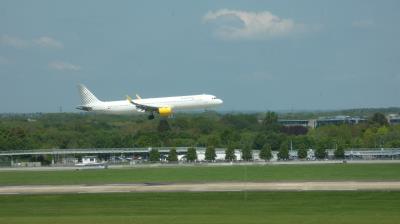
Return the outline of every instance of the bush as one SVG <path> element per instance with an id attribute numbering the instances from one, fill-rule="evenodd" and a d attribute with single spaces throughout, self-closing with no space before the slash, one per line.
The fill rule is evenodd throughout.
<path id="1" fill-rule="evenodd" d="M 250 146 L 246 146 L 241 150 L 242 152 L 242 160 L 247 161 L 253 160 L 252 159 L 252 152 Z"/>
<path id="2" fill-rule="evenodd" d="M 322 148 L 318 148 L 314 151 L 316 152 L 314 153 L 316 158 L 319 159 L 325 159 L 327 157 L 327 153 L 326 149 Z"/>
<path id="3" fill-rule="evenodd" d="M 169 154 L 167 160 L 170 162 L 176 162 L 178 161 L 177 152 L 175 148 L 171 148 L 173 149 L 170 149 Z"/>
<path id="4" fill-rule="evenodd" d="M 288 160 L 289 158 L 289 152 L 288 148 L 287 143 L 286 144 L 285 142 L 281 144 L 280 149 L 278 153 L 278 159 L 281 160 Z"/>
<path id="5" fill-rule="evenodd" d="M 157 149 L 151 149 L 149 156 L 149 160 L 152 162 L 159 162 L 160 160 L 160 154 Z"/>
<path id="6" fill-rule="evenodd" d="M 271 146 L 267 144 L 265 145 L 264 145 L 260 152 L 260 158 L 266 161 L 269 161 L 272 157 L 272 155 Z"/>
<path id="7" fill-rule="evenodd" d="M 299 159 L 303 159 L 307 158 L 307 149 L 303 148 L 302 148 L 298 150 L 298 157 Z"/>
<path id="8" fill-rule="evenodd" d="M 230 145 L 230 147 L 229 145 L 225 152 L 225 160 L 229 161 L 233 161 L 236 160 L 235 151 L 234 152 L 234 147 Z"/>
<path id="9" fill-rule="evenodd" d="M 196 149 L 192 147 L 190 147 L 189 149 L 188 147 L 187 154 L 187 161 L 189 162 L 193 162 L 197 160 L 197 156 Z"/>
<path id="10" fill-rule="evenodd" d="M 206 148 L 205 155 L 205 160 L 210 162 L 215 160 L 216 156 L 215 148 L 211 146 L 209 146 Z"/>
<path id="11" fill-rule="evenodd" d="M 337 159 L 343 159 L 345 158 L 345 154 L 344 147 L 342 146 L 338 146 L 338 147 L 334 152 L 334 157 Z"/>

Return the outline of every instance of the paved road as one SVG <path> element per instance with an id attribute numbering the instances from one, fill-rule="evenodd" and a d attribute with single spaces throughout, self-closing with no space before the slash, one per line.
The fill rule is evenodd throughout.
<path id="1" fill-rule="evenodd" d="M 207 192 L 230 191 L 345 191 L 368 190 L 393 190 L 400 191 L 400 181 L 386 182 L 367 182 L 345 181 L 329 181 L 325 182 L 224 182 L 202 183 L 165 183 L 120 184 L 96 185 L 54 185 L 10 186 L 0 186 L 0 194 L 38 194 L 61 193 L 101 193 L 124 192 Z"/>

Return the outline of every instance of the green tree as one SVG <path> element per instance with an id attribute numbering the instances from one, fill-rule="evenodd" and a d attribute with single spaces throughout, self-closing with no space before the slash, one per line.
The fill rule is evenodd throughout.
<path id="1" fill-rule="evenodd" d="M 242 152 L 242 160 L 247 161 L 253 160 L 252 159 L 252 151 L 249 145 L 247 145 L 241 150 Z"/>
<path id="2" fill-rule="evenodd" d="M 265 125 L 269 125 L 274 124 L 278 122 L 278 116 L 275 112 L 269 111 L 265 114 L 265 117 L 263 123 Z"/>
<path id="3" fill-rule="evenodd" d="M 386 125 L 388 125 L 388 122 L 384 114 L 382 113 L 375 113 L 371 116 L 373 117 L 370 117 L 369 122 L 373 124 L 377 124 L 381 126 Z"/>
<path id="4" fill-rule="evenodd" d="M 197 155 L 196 148 L 192 147 L 191 147 L 189 148 L 188 148 L 186 157 L 188 162 L 193 162 L 197 160 Z"/>
<path id="5" fill-rule="evenodd" d="M 334 157 L 337 159 L 344 159 L 345 157 L 345 151 L 343 146 L 342 145 L 338 145 L 337 149 L 334 152 Z"/>
<path id="6" fill-rule="evenodd" d="M 220 140 L 219 136 L 211 134 L 211 136 L 210 134 L 207 140 L 207 146 L 216 146 L 220 145 Z"/>
<path id="7" fill-rule="evenodd" d="M 260 158 L 266 161 L 269 161 L 272 157 L 272 155 L 271 146 L 267 144 L 265 144 L 261 150 L 260 153 Z"/>
<path id="8" fill-rule="evenodd" d="M 236 114 L 224 114 L 221 119 L 221 123 L 225 126 L 232 127 L 234 131 L 235 130 L 241 130 L 246 129 L 253 130 L 257 129 L 259 125 L 257 115 L 255 114 L 238 114 L 234 113 Z"/>
<path id="9" fill-rule="evenodd" d="M 255 137 L 253 142 L 253 146 L 252 147 L 257 150 L 262 149 L 262 148 L 266 143 L 267 140 L 265 135 L 262 133 L 258 133 Z"/>
<path id="10" fill-rule="evenodd" d="M 165 119 L 160 119 L 159 123 L 157 128 L 158 132 L 163 132 L 170 131 L 171 129 L 169 124 L 167 120 Z"/>
<path id="11" fill-rule="evenodd" d="M 288 147 L 287 142 L 285 142 L 281 144 L 278 154 L 278 159 L 281 160 L 288 160 L 289 158 L 289 151 Z"/>
<path id="12" fill-rule="evenodd" d="M 306 135 L 302 135 L 304 136 L 294 136 L 293 143 L 293 147 L 297 149 L 308 148 L 310 148 L 313 144 L 312 138 Z"/>
<path id="13" fill-rule="evenodd" d="M 229 145 L 225 151 L 225 160 L 229 161 L 233 161 L 236 160 L 235 151 L 233 146 L 231 145 Z"/>
<path id="14" fill-rule="evenodd" d="M 268 111 L 266 114 L 264 119 L 263 122 L 264 127 L 267 132 L 271 131 L 272 132 L 278 132 L 280 128 L 280 126 L 278 122 L 278 115 L 274 112 Z"/>
<path id="15" fill-rule="evenodd" d="M 267 144 L 271 146 L 271 150 L 276 151 L 278 151 L 279 150 L 281 145 L 285 140 L 286 136 L 284 134 L 272 132 L 268 132 L 266 136 L 266 140 L 265 144 Z"/>
<path id="16" fill-rule="evenodd" d="M 151 133 L 152 132 L 146 133 L 140 133 L 140 132 L 134 137 L 136 138 L 135 145 L 137 147 L 153 147 L 160 146 L 160 143 L 159 134 Z"/>
<path id="17" fill-rule="evenodd" d="M 383 126 L 378 128 L 376 133 L 377 139 L 379 143 L 379 147 L 384 147 L 385 143 L 386 140 L 389 133 L 390 132 L 388 127 L 387 126 Z"/>
<path id="18" fill-rule="evenodd" d="M 226 129 L 219 134 L 220 142 L 223 146 L 228 146 L 234 142 L 238 142 L 240 139 L 240 135 L 235 131 L 231 129 Z"/>
<path id="19" fill-rule="evenodd" d="M 149 160 L 152 162 L 159 162 L 160 160 L 160 154 L 158 150 L 156 149 L 151 149 L 151 150 L 149 154 Z"/>
<path id="20" fill-rule="evenodd" d="M 0 129 L 0 150 L 8 149 L 7 148 L 7 142 L 6 138 L 3 133 L 3 130 Z"/>
<path id="21" fill-rule="evenodd" d="M 5 142 L 5 146 L 2 147 L 2 148 L 14 150 L 27 149 L 31 148 L 32 144 L 29 140 L 28 133 L 23 127 L 16 126 L 5 130 L 5 133 L 1 134 L 6 138 L 3 141 Z"/>
<path id="22" fill-rule="evenodd" d="M 377 138 L 378 138 L 375 133 L 374 134 L 373 128 L 367 128 L 363 134 L 362 138 L 363 146 L 369 148 L 377 147 Z"/>
<path id="23" fill-rule="evenodd" d="M 181 117 L 177 117 L 172 121 L 174 122 L 173 126 L 178 128 L 181 129 L 185 130 L 185 129 L 189 128 L 189 120 L 187 118 Z"/>
<path id="24" fill-rule="evenodd" d="M 244 131 L 241 133 L 240 140 L 240 144 L 237 145 L 238 148 L 243 148 L 248 145 L 250 146 L 252 145 L 256 134 L 253 132 L 248 131 Z"/>
<path id="25" fill-rule="evenodd" d="M 177 162 L 178 160 L 177 152 L 175 148 L 171 148 L 173 149 L 170 149 L 167 160 L 170 162 Z"/>
<path id="26" fill-rule="evenodd" d="M 317 159 L 325 159 L 327 156 L 327 152 L 325 148 L 323 147 L 317 147 L 315 150 L 314 154 Z"/>
<path id="27" fill-rule="evenodd" d="M 205 160 L 210 162 L 215 160 L 216 156 L 215 148 L 211 146 L 209 146 L 206 148 L 205 155 Z"/>
<path id="28" fill-rule="evenodd" d="M 298 158 L 301 159 L 305 159 L 307 156 L 307 149 L 305 148 L 299 148 L 297 154 L 298 152 Z"/>

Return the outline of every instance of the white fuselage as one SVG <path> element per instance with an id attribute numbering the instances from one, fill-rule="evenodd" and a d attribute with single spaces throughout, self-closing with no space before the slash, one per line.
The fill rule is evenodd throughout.
<path id="1" fill-rule="evenodd" d="M 134 99 L 133 101 L 136 103 L 156 107 L 170 107 L 173 111 L 187 109 L 205 109 L 213 107 L 222 104 L 223 101 L 219 99 L 212 95 L 202 94 L 204 95 L 175 96 L 177 97 L 148 98 L 146 99 Z M 122 100 L 118 101 L 104 101 L 96 102 L 84 105 L 82 106 L 89 107 L 91 111 L 103 113 L 120 114 L 126 114 L 140 112 L 146 112 L 136 107 L 134 104 L 133 104 L 127 100 Z"/>

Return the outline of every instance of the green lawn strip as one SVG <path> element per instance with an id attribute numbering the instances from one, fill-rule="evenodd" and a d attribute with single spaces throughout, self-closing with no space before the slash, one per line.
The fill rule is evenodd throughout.
<path id="1" fill-rule="evenodd" d="M 103 194 L 71 194 L 49 195 L 7 195 L 0 196 L 0 223 L 101 223 L 210 223 L 349 223 L 353 224 L 362 223 L 397 223 L 400 219 L 400 192 L 248 192 L 246 201 L 243 192 L 193 193 L 125 193 Z"/>
<path id="2" fill-rule="evenodd" d="M 171 167 L 119 169 L 80 170 L 46 171 L 0 171 L 0 185 L 34 185 L 55 184 L 59 185 L 64 184 L 96 184 L 119 183 L 156 182 L 193 182 L 216 181 L 284 181 L 335 180 L 400 180 L 400 164 L 329 164 L 325 165 L 278 165 L 256 166 L 236 166 L 214 167 Z"/>

